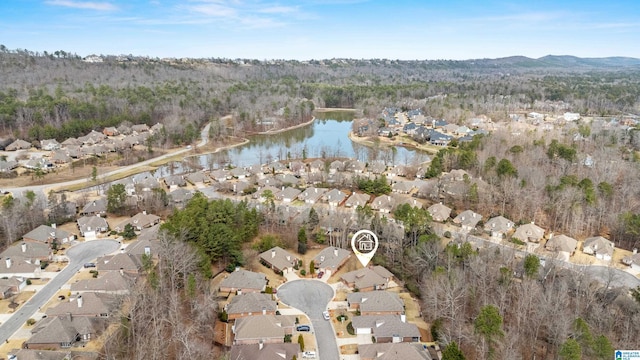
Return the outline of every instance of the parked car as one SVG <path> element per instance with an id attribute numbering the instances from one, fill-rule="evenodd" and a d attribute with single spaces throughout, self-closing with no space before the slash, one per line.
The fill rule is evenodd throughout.
<path id="1" fill-rule="evenodd" d="M 318 271 L 317 278 L 320 279 L 324 276 L 324 271 L 320 271 L 319 273 Z"/>
<path id="2" fill-rule="evenodd" d="M 330 315 L 328 311 L 325 310 L 323 313 L 323 317 L 325 320 L 329 320 L 330 319 Z"/>
<path id="3" fill-rule="evenodd" d="M 298 325 L 296 328 L 297 331 L 302 332 L 309 332 L 310 330 L 310 326 L 306 325 Z"/>
<path id="4" fill-rule="evenodd" d="M 63 295 L 59 295 L 58 298 L 58 300 L 64 300 L 67 298 Z"/>
<path id="5" fill-rule="evenodd" d="M 94 263 L 85 263 L 84 266 L 84 268 L 95 268 L 96 266 L 96 264 Z"/>
<path id="6" fill-rule="evenodd" d="M 305 358 L 309 358 L 313 359 L 316 358 L 316 353 L 313 351 L 304 351 L 302 357 Z"/>

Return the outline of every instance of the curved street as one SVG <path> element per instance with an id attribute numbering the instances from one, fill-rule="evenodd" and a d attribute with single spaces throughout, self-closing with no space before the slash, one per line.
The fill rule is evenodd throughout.
<path id="1" fill-rule="evenodd" d="M 119 249 L 120 243 L 114 240 L 95 240 L 78 244 L 68 249 L 66 254 L 69 259 L 69 264 L 53 278 L 49 280 L 45 286 L 36 293 L 24 304 L 6 321 L 0 327 L 0 341 L 5 341 L 11 337 L 30 318 L 44 305 L 48 302 L 53 295 L 82 267 L 84 263 L 92 261 L 98 257 L 109 254 Z"/>
<path id="2" fill-rule="evenodd" d="M 329 321 L 323 319 L 322 312 L 326 310 L 328 303 L 334 298 L 334 292 L 332 287 L 321 281 L 315 280 L 301 280 L 288 281 L 279 287 L 277 294 L 279 299 L 285 304 L 295 308 L 305 313 L 310 319 L 312 323 L 317 346 L 317 358 L 324 360 L 340 360 L 339 352 L 333 327 Z"/>

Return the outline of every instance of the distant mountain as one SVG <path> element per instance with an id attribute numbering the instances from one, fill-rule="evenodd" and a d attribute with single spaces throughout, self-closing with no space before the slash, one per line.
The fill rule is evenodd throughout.
<path id="1" fill-rule="evenodd" d="M 581 70 L 600 69 L 606 69 L 613 70 L 623 68 L 640 68 L 640 59 L 635 58 L 623 57 L 589 58 L 583 58 L 566 55 L 549 55 L 536 59 L 530 58 L 523 56 L 515 56 L 492 59 L 484 59 L 468 60 L 464 61 L 472 66 L 481 67 L 495 67 L 521 69 L 530 68 L 540 68 L 538 69 L 548 68 Z"/>

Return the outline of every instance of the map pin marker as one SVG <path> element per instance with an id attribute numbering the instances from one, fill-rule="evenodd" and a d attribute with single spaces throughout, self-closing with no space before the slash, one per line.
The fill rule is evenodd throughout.
<path id="1" fill-rule="evenodd" d="M 356 256 L 363 266 L 366 267 L 374 255 L 378 248 L 379 243 L 376 234 L 371 231 L 367 230 L 360 230 L 354 234 L 351 241 L 351 245 L 354 252 Z"/>

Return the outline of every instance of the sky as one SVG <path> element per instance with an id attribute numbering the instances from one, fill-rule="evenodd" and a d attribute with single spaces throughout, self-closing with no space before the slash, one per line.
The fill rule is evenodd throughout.
<path id="1" fill-rule="evenodd" d="M 493 58 L 521 55 L 536 58 L 551 54 L 590 57 L 624 56 L 640 58 L 640 0 L 526 0 L 522 1 L 460 0 L 149 0 L 0 0 L 0 43 L 11 49 L 25 49 L 38 52 L 62 50 L 83 56 L 132 54 L 137 56 L 164 57 L 271 59 L 304 60 L 333 58 L 423 60 L 449 59 L 454 60 Z"/>

